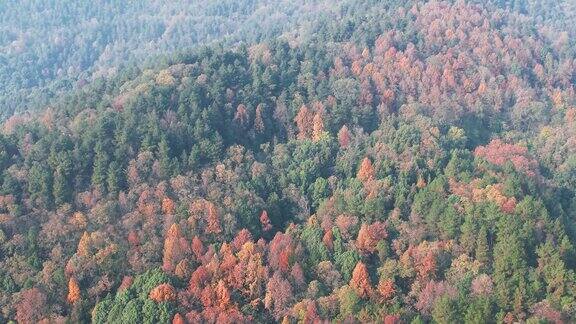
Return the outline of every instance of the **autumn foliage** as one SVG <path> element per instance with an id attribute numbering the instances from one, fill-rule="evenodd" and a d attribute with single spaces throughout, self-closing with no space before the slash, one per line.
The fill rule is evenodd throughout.
<path id="1" fill-rule="evenodd" d="M 357 173 L 357 177 L 360 181 L 365 182 L 373 179 L 375 175 L 375 171 L 373 167 L 372 162 L 369 158 L 365 157 L 362 161 L 359 168 Z"/>
<path id="2" fill-rule="evenodd" d="M 378 292 L 382 298 L 384 300 L 388 300 L 392 298 L 396 292 L 396 290 L 395 285 L 393 281 L 389 279 L 381 281 L 380 282 L 377 288 Z"/>
<path id="3" fill-rule="evenodd" d="M 73 304 L 80 300 L 81 296 L 81 293 L 79 285 L 77 281 L 73 277 L 69 279 L 68 288 L 68 294 L 67 299 L 70 304 Z"/>
<path id="4" fill-rule="evenodd" d="M 148 297 L 156 302 L 174 301 L 176 298 L 176 292 L 174 288 L 169 284 L 162 284 L 152 289 Z"/>
<path id="5" fill-rule="evenodd" d="M 186 321 L 180 313 L 176 313 L 173 318 L 172 323 L 173 324 L 185 324 L 186 322 Z"/>
<path id="6" fill-rule="evenodd" d="M 206 229 L 207 233 L 211 233 L 215 234 L 220 233 L 222 229 L 221 228 L 219 216 L 218 211 L 215 205 L 216 204 L 210 203 L 212 202 L 208 202 L 206 203 L 207 207 L 207 224 Z"/>
<path id="7" fill-rule="evenodd" d="M 260 218 L 260 222 L 262 226 L 262 230 L 265 232 L 270 230 L 272 227 L 272 225 L 268 216 L 268 214 L 265 210 L 263 211 L 262 212 Z"/>
<path id="8" fill-rule="evenodd" d="M 148 27 L 168 43 L 185 25 L 198 24 L 201 30 L 254 29 L 249 12 L 298 23 L 298 31 L 282 27 L 260 30 L 237 46 L 214 45 L 188 50 L 146 67 L 109 68 L 122 46 L 110 46 L 91 76 L 77 86 L 65 82 L 57 87 L 43 78 L 35 93 L 67 92 L 43 109 L 7 119 L 0 134 L 0 322 L 191 323 L 409 323 L 576 322 L 575 264 L 576 108 L 574 38 L 576 25 L 569 20 L 570 1 L 424 1 L 280 1 L 275 9 L 246 0 L 215 1 L 194 8 L 222 21 L 214 25 L 188 19 L 180 9 L 166 19 L 143 16 Z M 80 43 L 98 44 L 127 29 L 107 28 L 97 42 L 64 31 L 47 39 L 49 44 Z M 9 28 L 0 42 L 9 54 L 31 47 L 29 32 Z M 24 70 L 13 73 L 73 77 L 86 58 L 82 51 L 78 62 L 40 71 Z M 290 19 L 277 9 L 310 10 L 310 14 Z M 225 24 L 227 14 L 236 17 L 232 25 Z M 282 38 L 269 40 L 268 36 L 282 31 Z M 94 23 L 78 22 L 89 32 Z M 71 13 L 86 6 L 70 5 Z M 18 9 L 8 0 L 9 13 Z M 108 25 L 98 16 L 98 25 Z"/>
<path id="9" fill-rule="evenodd" d="M 350 143 L 351 139 L 351 135 L 349 130 L 347 126 L 345 124 L 339 131 L 337 135 L 338 135 L 338 140 L 341 147 L 347 147 Z"/>
<path id="10" fill-rule="evenodd" d="M 355 290 L 358 295 L 363 298 L 369 297 L 372 293 L 372 287 L 370 282 L 370 278 L 365 264 L 361 262 L 358 262 L 353 270 L 352 277 L 350 282 L 350 286 Z"/>
<path id="11" fill-rule="evenodd" d="M 173 271 L 176 266 L 182 259 L 186 257 L 190 250 L 190 245 L 182 233 L 180 227 L 176 224 L 172 224 L 166 236 L 164 244 L 163 264 L 163 268 L 167 271 Z"/>
<path id="12" fill-rule="evenodd" d="M 77 250 L 77 254 L 80 256 L 85 256 L 83 257 L 89 256 L 90 252 L 90 235 L 88 232 L 84 232 L 78 244 Z"/>
<path id="13" fill-rule="evenodd" d="M 319 112 L 314 115 L 312 129 L 312 138 L 315 142 L 316 141 L 320 140 L 324 133 L 324 127 L 322 117 Z"/>
<path id="14" fill-rule="evenodd" d="M 310 137 L 313 127 L 313 122 L 314 116 L 312 112 L 308 108 L 305 104 L 300 109 L 294 120 L 296 124 L 298 131 L 298 136 L 297 134 L 298 139 L 306 139 Z"/>
<path id="15" fill-rule="evenodd" d="M 475 156 L 484 158 L 489 162 L 496 165 L 501 166 L 506 163 L 511 162 L 517 170 L 523 172 L 529 176 L 533 176 L 537 174 L 538 162 L 528 155 L 527 147 L 511 144 L 507 144 L 498 139 L 495 139 L 485 146 L 480 146 L 476 148 L 474 152 Z"/>
<path id="16" fill-rule="evenodd" d="M 380 222 L 376 222 L 370 225 L 362 224 L 358 233 L 358 236 L 356 240 L 356 245 L 360 251 L 371 253 L 376 251 L 378 242 L 386 238 L 387 234 L 384 224 Z"/>

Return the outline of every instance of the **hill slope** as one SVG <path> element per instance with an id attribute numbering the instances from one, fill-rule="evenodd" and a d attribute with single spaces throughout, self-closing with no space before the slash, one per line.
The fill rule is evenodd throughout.
<path id="1" fill-rule="evenodd" d="M 560 16 L 563 1 L 540 12 L 532 1 L 480 4 L 465 2 L 366 3 L 340 10 L 344 20 L 315 24 L 306 38 L 275 39 L 232 47 L 213 45 L 173 55 L 147 68 L 124 69 L 112 78 L 99 78 L 56 99 L 48 110 L 13 116 L 4 123 L 0 137 L 0 300 L 3 321 L 37 322 L 43 319 L 104 322 L 289 322 L 322 320 L 395 323 L 406 322 L 472 323 L 530 321 L 569 322 L 576 320 L 575 282 L 576 140 L 575 50 L 568 10 Z"/>

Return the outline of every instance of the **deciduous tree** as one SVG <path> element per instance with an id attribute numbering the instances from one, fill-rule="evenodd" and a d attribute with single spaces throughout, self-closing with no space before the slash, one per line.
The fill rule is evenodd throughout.
<path id="1" fill-rule="evenodd" d="M 362 161 L 359 168 L 357 175 L 357 177 L 360 181 L 365 182 L 374 179 L 375 173 L 375 171 L 373 167 L 372 162 L 369 158 L 365 157 Z"/>
<path id="2" fill-rule="evenodd" d="M 220 219 L 217 208 L 216 208 L 215 204 L 211 203 L 212 202 L 208 202 L 206 203 L 207 213 L 207 221 L 206 232 L 210 234 L 217 234 L 221 232 L 222 230 L 220 223 Z"/>
<path id="3" fill-rule="evenodd" d="M 74 304 L 78 301 L 80 300 L 81 296 L 80 286 L 74 277 L 69 278 L 68 289 L 68 293 L 67 300 L 70 304 Z"/>
<path id="4" fill-rule="evenodd" d="M 354 289 L 359 297 L 364 298 L 369 297 L 372 293 L 372 287 L 370 281 L 370 279 L 367 268 L 363 262 L 358 262 L 355 267 L 352 273 L 352 277 L 350 282 L 350 286 Z"/>
<path id="5" fill-rule="evenodd" d="M 319 112 L 314 115 L 313 121 L 312 132 L 312 139 L 315 141 L 319 141 L 322 137 L 324 133 L 324 124 L 321 116 Z"/>
<path id="6" fill-rule="evenodd" d="M 262 231 L 266 232 L 271 230 L 272 229 L 272 225 L 268 216 L 268 214 L 266 210 L 263 210 L 260 216 L 260 222 L 262 227 Z"/>
<path id="7" fill-rule="evenodd" d="M 314 117 L 312 113 L 306 105 L 302 105 L 299 111 L 294 120 L 296 124 L 298 131 L 297 138 L 303 140 L 301 139 L 306 139 L 310 137 L 312 131 L 313 119 Z"/>
<path id="8" fill-rule="evenodd" d="M 347 147 L 350 143 L 351 139 L 351 135 L 349 130 L 347 126 L 345 125 L 339 130 L 338 135 L 338 139 L 340 146 L 340 147 L 344 148 Z"/>
<path id="9" fill-rule="evenodd" d="M 163 264 L 163 269 L 168 272 L 173 272 L 176 266 L 180 261 L 186 257 L 190 250 L 190 246 L 188 242 L 184 236 L 178 224 L 172 224 L 168 232 L 164 243 Z"/>
<path id="10" fill-rule="evenodd" d="M 149 298 L 153 300 L 158 303 L 168 301 L 172 301 L 176 300 L 176 292 L 173 286 L 169 284 L 165 283 L 160 285 L 156 287 L 150 291 Z"/>

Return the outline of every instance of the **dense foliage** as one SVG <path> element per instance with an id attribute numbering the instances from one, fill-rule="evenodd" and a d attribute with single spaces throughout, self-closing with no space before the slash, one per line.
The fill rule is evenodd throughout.
<path id="1" fill-rule="evenodd" d="M 338 12 L 343 18 L 309 26 L 307 39 L 270 38 L 232 47 L 217 44 L 175 54 L 152 67 L 123 69 L 115 77 L 98 78 L 62 96 L 41 112 L 15 115 L 4 122 L 0 136 L 0 321 L 92 321 L 97 323 L 310 322 L 321 320 L 396 323 L 576 322 L 576 91 L 576 50 L 571 2 L 517 1 L 414 1 L 361 1 Z"/>
<path id="2" fill-rule="evenodd" d="M 152 1 L 101 0 L 93 1 L 51 0 L 46 1 L 30 0 L 8 0 L 0 2 L 0 107 L 0 120 L 14 113 L 45 105 L 54 97 L 68 90 L 81 87 L 94 78 L 114 76 L 120 69 L 150 61 L 154 64 L 160 59 L 156 56 L 188 49 L 199 44 L 218 42 L 234 44 L 240 41 L 254 42 L 279 35 L 306 37 L 306 25 L 338 15 L 339 8 L 350 0 L 328 1 L 324 0 L 307 1 L 297 0 L 235 0 L 201 1 L 196 0 Z"/>

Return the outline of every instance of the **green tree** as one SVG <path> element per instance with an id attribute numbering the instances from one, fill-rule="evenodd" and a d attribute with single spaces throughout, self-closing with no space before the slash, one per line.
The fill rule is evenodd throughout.
<path id="1" fill-rule="evenodd" d="M 353 315 L 357 313 L 361 305 L 360 304 L 361 300 L 354 290 L 348 286 L 344 286 L 339 292 L 340 310 L 340 315 L 342 319 L 344 319 L 351 315 Z"/>
<path id="2" fill-rule="evenodd" d="M 159 317 L 158 304 L 150 299 L 146 299 L 144 302 L 142 309 L 143 323 L 148 324 L 160 323 L 159 322 Z"/>
<path id="3" fill-rule="evenodd" d="M 162 138 L 158 146 L 158 157 L 160 165 L 160 176 L 163 178 L 168 178 L 171 174 L 173 170 L 171 157 L 170 156 L 170 147 L 166 138 L 167 137 L 162 137 Z"/>
<path id="4" fill-rule="evenodd" d="M 487 235 L 487 231 L 485 226 L 482 226 L 479 231 L 478 234 L 476 244 L 475 256 L 477 260 L 486 266 L 490 265 L 489 258 L 489 249 Z"/>
<path id="5" fill-rule="evenodd" d="M 457 302 L 448 296 L 443 296 L 438 299 L 434 305 L 432 312 L 432 317 L 435 323 L 443 324 L 462 323 L 461 315 Z"/>
<path id="6" fill-rule="evenodd" d="M 106 192 L 106 183 L 109 161 L 108 153 L 104 150 L 102 142 L 97 142 L 95 149 L 95 155 L 92 174 L 92 185 L 102 191 Z"/>
<path id="7" fill-rule="evenodd" d="M 57 206 L 70 202 L 72 199 L 72 170 L 72 163 L 70 159 L 66 153 L 63 158 L 59 162 L 59 163 L 54 172 L 54 180 L 53 191 L 55 202 Z"/>
<path id="8" fill-rule="evenodd" d="M 573 272 L 567 270 L 559 252 L 558 248 L 554 246 L 552 242 L 549 240 L 538 248 L 536 252 L 538 256 L 538 272 L 546 284 L 546 292 L 547 300 L 553 305 L 558 306 L 562 304 L 562 300 L 568 290 L 565 286 L 567 282 L 574 282 L 575 277 Z M 574 300 L 574 297 L 569 297 L 569 299 Z"/>
<path id="9" fill-rule="evenodd" d="M 52 177 L 46 165 L 36 162 L 34 162 L 30 168 L 28 179 L 28 191 L 31 199 L 33 200 L 40 199 L 45 206 L 49 207 L 52 200 Z"/>
<path id="10" fill-rule="evenodd" d="M 307 257 L 305 265 L 308 269 L 312 269 L 319 263 L 324 260 L 328 260 L 329 256 L 328 250 L 322 241 L 323 236 L 323 232 L 321 228 L 316 225 L 307 225 L 302 231 L 300 238 L 304 245 L 306 249 L 307 253 Z"/>
<path id="11" fill-rule="evenodd" d="M 315 210 L 319 207 L 320 203 L 324 201 L 330 194 L 328 182 L 326 179 L 320 177 L 311 185 L 308 191 L 311 193 L 312 208 Z"/>
<path id="12" fill-rule="evenodd" d="M 132 299 L 125 306 L 121 316 L 120 321 L 122 323 L 141 323 L 142 321 L 142 311 L 141 302 L 137 299 Z"/>
<path id="13" fill-rule="evenodd" d="M 92 316 L 92 322 L 98 324 L 102 323 L 106 323 L 108 319 L 108 315 L 113 305 L 113 301 L 110 296 L 109 294 L 107 297 L 96 304 L 93 311 Z"/>
<path id="14" fill-rule="evenodd" d="M 505 310 L 510 310 L 513 305 L 513 295 L 521 286 L 525 286 L 526 281 L 527 267 L 526 263 L 527 261 L 523 239 L 519 236 L 522 231 L 519 219 L 511 217 L 502 217 L 498 224 L 498 230 L 496 238 L 496 243 L 494 247 L 494 268 L 495 294 L 499 305 Z"/>
<path id="15" fill-rule="evenodd" d="M 352 276 L 352 273 L 356 265 L 361 258 L 358 252 L 354 250 L 348 250 L 336 256 L 335 260 L 335 264 L 339 267 L 340 271 L 345 282 L 349 282 Z"/>
<path id="16" fill-rule="evenodd" d="M 113 195 L 117 194 L 120 190 L 122 187 L 122 172 L 119 165 L 116 161 L 112 161 L 109 166 L 107 174 L 107 184 L 108 192 Z"/>
<path id="17" fill-rule="evenodd" d="M 464 322 L 472 324 L 480 324 L 487 323 L 491 322 L 493 318 L 492 309 L 492 304 L 489 298 L 475 298 L 464 302 L 469 305 L 466 306 L 466 311 L 464 315 Z"/>

